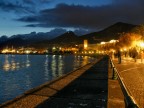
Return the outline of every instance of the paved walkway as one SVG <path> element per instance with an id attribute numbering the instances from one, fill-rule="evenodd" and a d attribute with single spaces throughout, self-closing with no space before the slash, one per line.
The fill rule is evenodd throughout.
<path id="1" fill-rule="evenodd" d="M 63 89 L 62 90 L 58 92 L 50 98 L 39 105 L 36 107 L 40 108 L 43 108 L 49 106 L 49 108 L 87 108 L 105 108 L 107 107 L 108 85 L 108 71 L 107 69 L 108 65 L 108 61 L 106 58 L 95 64 L 89 69 L 82 74 L 81 76 L 76 79 Z"/>
<path id="2" fill-rule="evenodd" d="M 120 64 L 118 64 L 118 60 L 116 59 L 113 60 L 115 65 L 121 76 L 123 80 L 129 91 L 134 98 L 135 100 L 138 104 L 140 108 L 144 108 L 144 62 L 140 62 L 142 61 L 139 59 L 135 62 L 134 61 L 132 58 L 122 58 L 122 63 Z"/>
<path id="3" fill-rule="evenodd" d="M 113 71 L 111 67 L 111 66 L 110 64 L 108 69 L 109 69 L 108 75 L 109 73 L 108 78 L 109 76 L 108 83 L 108 104 L 107 108 L 125 108 L 125 106 L 124 97 L 120 86 L 118 80 L 114 80 L 112 79 L 113 75 Z"/>

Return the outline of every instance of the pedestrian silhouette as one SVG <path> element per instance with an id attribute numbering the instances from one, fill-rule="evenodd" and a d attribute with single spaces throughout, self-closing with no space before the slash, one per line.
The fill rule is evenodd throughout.
<path id="1" fill-rule="evenodd" d="M 121 64 L 121 51 L 119 49 L 117 52 L 118 59 L 118 63 Z"/>

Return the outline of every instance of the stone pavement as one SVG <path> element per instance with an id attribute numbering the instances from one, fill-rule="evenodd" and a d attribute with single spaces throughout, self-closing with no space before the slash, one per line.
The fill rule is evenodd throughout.
<path id="1" fill-rule="evenodd" d="M 112 79 L 113 75 L 113 71 L 110 65 L 109 66 L 109 70 L 108 75 L 109 73 L 108 78 L 109 78 L 108 81 L 108 106 L 106 107 L 111 108 L 125 108 L 124 95 L 123 94 L 120 86 L 118 80 L 114 80 Z"/>
<path id="2" fill-rule="evenodd" d="M 51 97 L 47 100 L 37 106 L 37 108 L 43 108 L 48 106 L 50 108 L 105 108 L 107 107 L 108 85 L 108 71 L 107 69 L 108 65 L 108 61 L 106 58 L 95 64 L 89 69 L 82 74 L 82 75 L 72 82 L 67 86 L 63 89 Z"/>
<path id="3" fill-rule="evenodd" d="M 142 60 L 138 59 L 137 60 L 135 63 L 133 59 L 129 58 L 122 58 L 122 63 L 120 64 L 118 64 L 118 60 L 116 59 L 113 60 L 115 65 L 123 80 L 128 89 L 128 90 L 135 100 L 137 104 L 138 104 L 140 108 L 144 108 L 144 63 L 140 61 Z"/>

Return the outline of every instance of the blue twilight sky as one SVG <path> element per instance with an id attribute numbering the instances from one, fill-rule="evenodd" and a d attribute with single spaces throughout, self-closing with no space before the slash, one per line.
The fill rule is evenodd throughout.
<path id="1" fill-rule="evenodd" d="M 144 24 L 144 0 L 0 0 L 0 36 L 4 35 L 11 36 L 15 34 L 26 34 L 34 31 L 37 32 L 48 32 L 60 30 L 64 31 L 67 30 L 71 30 L 78 34 L 78 35 L 85 34 L 90 32 L 99 30 L 104 29 L 104 28 L 117 22 L 123 22 L 133 24 Z"/>

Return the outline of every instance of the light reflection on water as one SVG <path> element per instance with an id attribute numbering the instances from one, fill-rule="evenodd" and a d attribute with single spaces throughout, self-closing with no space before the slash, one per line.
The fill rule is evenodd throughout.
<path id="1" fill-rule="evenodd" d="M 63 75 L 79 67 L 80 66 L 84 65 L 94 59 L 87 57 L 89 56 L 76 56 L 70 55 L 66 56 L 58 55 L 0 55 L 0 103 L 2 103 L 15 97 L 30 89 L 35 87 L 43 83 L 51 80 L 55 78 Z"/>
<path id="2" fill-rule="evenodd" d="M 8 71 L 12 71 L 19 70 L 21 68 L 26 68 L 30 66 L 30 63 L 28 55 L 26 55 L 26 57 L 25 61 L 21 62 L 22 61 L 16 61 L 15 59 L 15 55 L 5 55 L 4 58 L 4 63 L 2 69 L 3 67 L 3 70 L 7 72 Z M 21 63 L 21 64 L 20 65 L 20 63 Z"/>

